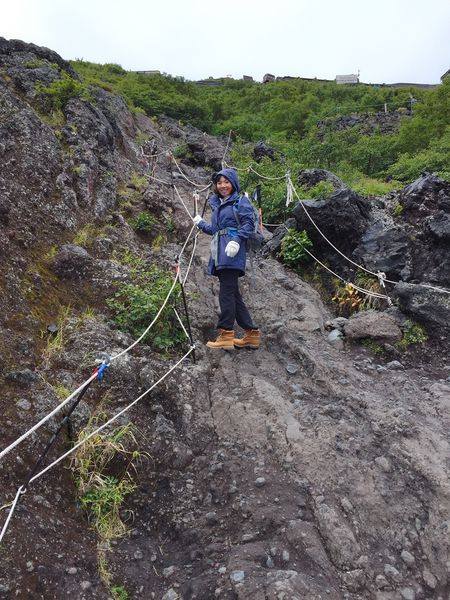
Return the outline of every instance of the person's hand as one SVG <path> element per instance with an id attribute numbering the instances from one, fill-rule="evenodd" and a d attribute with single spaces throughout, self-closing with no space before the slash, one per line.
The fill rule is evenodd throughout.
<path id="1" fill-rule="evenodd" d="M 199 215 L 195 215 L 197 216 L 193 217 L 193 221 L 196 226 L 198 226 L 201 221 L 203 220 L 201 216 Z"/>
<path id="2" fill-rule="evenodd" d="M 240 244 L 238 242 L 234 241 L 229 241 L 225 249 L 225 252 L 227 256 L 231 258 L 235 257 L 238 252 L 240 248 Z"/>

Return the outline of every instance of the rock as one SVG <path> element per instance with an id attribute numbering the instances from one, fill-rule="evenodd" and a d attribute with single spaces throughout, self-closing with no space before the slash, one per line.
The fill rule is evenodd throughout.
<path id="1" fill-rule="evenodd" d="M 434 238 L 439 241 L 446 242 L 450 242 L 450 214 L 446 214 L 442 210 L 431 217 L 426 221 L 425 226 Z"/>
<path id="2" fill-rule="evenodd" d="M 343 329 L 348 320 L 346 317 L 338 317 L 330 321 L 331 327 L 331 328 L 336 329 L 343 331 Z"/>
<path id="3" fill-rule="evenodd" d="M 164 595 L 163 595 L 161 600 L 179 600 L 180 598 L 179 594 L 177 592 L 174 588 L 171 588 L 167 590 Z"/>
<path id="4" fill-rule="evenodd" d="M 255 481 L 254 483 L 256 487 L 264 487 L 266 483 L 266 479 L 263 477 L 258 477 Z"/>
<path id="5" fill-rule="evenodd" d="M 433 575 L 428 567 L 424 567 L 422 574 L 423 579 L 425 584 L 431 589 L 435 589 L 437 585 L 437 578 Z"/>
<path id="6" fill-rule="evenodd" d="M 21 399 L 16 402 L 16 406 L 20 409 L 24 411 L 28 411 L 31 407 L 31 403 L 26 399 Z"/>
<path id="7" fill-rule="evenodd" d="M 271 556 L 268 556 L 266 560 L 266 567 L 269 568 L 274 568 L 275 565 L 273 560 Z"/>
<path id="8" fill-rule="evenodd" d="M 255 144 L 253 151 L 253 157 L 256 162 L 260 162 L 264 157 L 268 157 L 271 161 L 275 161 L 275 148 L 268 146 L 262 139 Z"/>
<path id="9" fill-rule="evenodd" d="M 73 575 L 77 574 L 78 571 L 76 567 L 70 567 L 66 569 L 66 571 L 69 575 Z"/>
<path id="10" fill-rule="evenodd" d="M 366 577 L 364 571 L 361 569 L 355 569 L 357 570 L 348 571 L 343 574 L 342 578 L 345 584 L 350 591 L 356 592 L 362 589 L 366 582 Z"/>
<path id="11" fill-rule="evenodd" d="M 379 589 L 383 589 L 389 586 L 389 582 L 387 580 L 383 575 L 379 574 L 378 574 L 375 579 L 375 584 L 378 590 Z"/>
<path id="12" fill-rule="evenodd" d="M 319 182 L 324 181 L 329 182 L 333 187 L 335 191 L 346 189 L 348 188 L 341 179 L 331 172 L 324 169 L 314 168 L 300 171 L 297 178 L 298 183 L 303 187 L 308 189 L 316 186 Z"/>
<path id="13" fill-rule="evenodd" d="M 392 298 L 398 298 L 400 309 L 404 312 L 433 329 L 450 331 L 450 295 L 444 292 L 409 283 L 397 283 L 392 292 Z"/>
<path id="14" fill-rule="evenodd" d="M 398 361 L 396 360 L 388 362 L 386 365 L 385 365 L 388 370 L 404 370 L 404 366 Z"/>
<path id="15" fill-rule="evenodd" d="M 284 563 L 288 563 L 290 559 L 290 555 L 289 551 L 285 550 L 283 550 L 282 553 L 282 560 Z"/>
<path id="16" fill-rule="evenodd" d="M 141 550 L 140 551 L 139 549 L 134 552 L 133 557 L 136 560 L 141 560 L 143 558 L 143 554 Z"/>
<path id="17" fill-rule="evenodd" d="M 360 547 L 354 536 L 353 532 L 333 508 L 324 503 L 318 504 L 316 501 L 314 512 L 321 533 L 326 542 L 329 551 L 334 563 L 341 569 L 352 565 L 356 559 L 361 553 Z"/>
<path id="18" fill-rule="evenodd" d="M 238 570 L 230 573 L 230 580 L 234 583 L 239 583 L 245 580 L 245 572 L 242 570 Z"/>
<path id="19" fill-rule="evenodd" d="M 409 566 L 411 566 L 415 564 L 415 559 L 413 555 L 408 551 L 407 550 L 403 550 L 401 553 L 401 559 Z"/>
<path id="20" fill-rule="evenodd" d="M 80 583 L 81 590 L 85 591 L 91 588 L 92 587 L 92 583 L 89 581 L 85 580 Z"/>
<path id="21" fill-rule="evenodd" d="M 391 472 L 392 468 L 389 459 L 384 456 L 379 456 L 374 459 L 374 461 L 383 471 L 387 473 Z"/>
<path id="22" fill-rule="evenodd" d="M 163 576 L 166 578 L 170 577 L 175 573 L 176 569 L 176 567 L 172 565 L 163 569 Z"/>
<path id="23" fill-rule="evenodd" d="M 52 267 L 54 271 L 59 277 L 72 279 L 86 276 L 89 268 L 92 263 L 92 259 L 87 251 L 80 246 L 70 244 L 62 246 L 56 256 Z"/>
<path id="24" fill-rule="evenodd" d="M 354 314 L 344 325 L 344 331 L 346 336 L 350 339 L 354 339 L 371 338 L 376 340 L 391 341 L 398 341 L 402 338 L 402 334 L 401 330 L 393 318 L 384 313 L 373 310 L 367 310 Z"/>
<path id="25" fill-rule="evenodd" d="M 219 521 L 218 517 L 216 512 L 212 511 L 210 512 L 208 512 L 205 516 L 208 525 L 216 525 Z"/>
<path id="26" fill-rule="evenodd" d="M 393 565 L 389 564 L 385 564 L 384 567 L 384 573 L 390 580 L 395 582 L 397 583 L 401 582 L 403 578 L 401 574 Z"/>
<path id="27" fill-rule="evenodd" d="M 12 371 L 6 374 L 5 379 L 21 387 L 29 387 L 33 383 L 37 381 L 38 377 L 37 373 L 34 372 L 29 369 L 25 369 L 20 371 Z"/>
<path id="28" fill-rule="evenodd" d="M 339 350 L 342 350 L 344 347 L 343 337 L 342 332 L 338 329 L 334 329 L 328 334 L 327 339 L 330 345 Z"/>
<path id="29" fill-rule="evenodd" d="M 296 229 L 297 223 L 296 218 L 288 218 L 284 224 L 276 228 L 271 239 L 266 242 L 262 248 L 261 253 L 263 256 L 267 256 L 271 253 L 279 252 L 283 239 L 287 233 L 288 229 Z"/>
<path id="30" fill-rule="evenodd" d="M 297 373 L 298 371 L 298 366 L 292 363 L 288 363 L 290 364 L 286 365 L 286 370 L 289 374 L 293 375 Z"/>
<path id="31" fill-rule="evenodd" d="M 408 587 L 405 587 L 400 590 L 401 597 L 405 600 L 415 600 L 415 593 L 413 589 Z"/>
<path id="32" fill-rule="evenodd" d="M 359 243 L 361 236 L 368 226 L 371 207 L 369 203 L 354 192 L 348 189 L 343 189 L 334 193 L 327 200 L 304 200 L 302 203 L 314 221 L 327 238 L 346 254 L 350 255 Z M 323 238 L 314 226 L 299 203 L 293 210 L 297 223 L 297 230 L 306 230 L 314 245 L 315 252 L 329 260 L 331 265 L 340 264 L 342 260 Z"/>
<path id="33" fill-rule="evenodd" d="M 355 260 L 374 272 L 380 271 L 386 273 L 387 277 L 393 279 L 397 280 L 402 277 L 403 271 L 406 267 L 410 258 L 409 238 L 403 226 L 398 225 L 387 227 L 383 222 L 378 220 L 373 224 L 363 233 L 353 254 Z"/>

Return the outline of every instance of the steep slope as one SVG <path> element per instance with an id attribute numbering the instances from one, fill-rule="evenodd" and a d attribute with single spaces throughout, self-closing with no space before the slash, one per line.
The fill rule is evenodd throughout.
<path id="1" fill-rule="evenodd" d="M 380 600 L 445 598 L 449 591 L 447 554 L 449 513 L 448 448 L 449 385 L 445 380 L 445 357 L 433 358 L 431 364 L 394 370 L 359 346 L 337 349 L 328 344 L 325 322 L 332 317 L 315 290 L 272 258 L 258 259 L 253 275 L 246 278 L 243 290 L 264 333 L 263 345 L 259 352 L 209 353 L 202 344 L 214 330 L 218 283 L 205 275 L 209 239 L 201 237 L 186 287 L 196 348 L 196 364 L 187 359 L 164 383 L 121 418 L 120 424 L 134 422 L 140 455 L 134 475 L 137 486 L 123 508 L 132 511 L 129 534 L 114 541 L 104 552 L 78 503 L 73 474 L 60 464 L 30 488 L 21 500 L 4 540 L 0 592 L 6 598 L 108 598 L 112 594 L 100 576 L 98 558 L 106 557 L 113 584 L 126 588 L 130 598 L 265 599 L 374 598 Z M 142 142 L 150 155 L 188 143 L 197 145 L 197 167 L 182 167 L 192 181 L 205 182 L 226 148 L 219 141 L 166 119 L 157 125 L 142 115 L 132 115 L 122 101 L 103 90 L 90 89 L 90 98 L 72 97 L 61 109 L 62 119 L 47 124 L 34 83 L 57 81 L 65 63 L 45 49 L 2 41 L 0 48 L 2 102 L 0 106 L 2 195 L 0 207 L 2 376 L 0 433 L 3 447 L 58 403 L 57 385 L 73 389 L 90 374 L 100 351 L 116 354 L 134 339 L 117 328 L 105 303 L 120 282 L 131 282 L 138 262 L 170 269 L 192 224 L 168 182 L 174 180 L 185 202 L 193 209 L 192 187 L 163 155 L 146 161 L 139 150 Z M 90 389 L 72 423 L 77 434 L 106 395 L 101 411 L 110 416 L 134 399 L 180 358 L 186 346 L 165 354 L 144 343 L 111 365 L 103 383 Z M 2 505 L 10 501 L 56 424 L 53 419 L 0 462 Z M 70 305 L 73 311 L 57 324 L 63 335 L 55 351 L 49 351 L 44 328 L 57 320 L 58 309 Z M 129 224 L 145 208 L 155 217 L 154 230 L 146 238 Z M 68 440 L 60 439 L 53 457 L 68 448 Z M 161 181 L 140 179 L 150 171 Z M 184 256 L 180 268 L 185 274 L 188 262 Z"/>

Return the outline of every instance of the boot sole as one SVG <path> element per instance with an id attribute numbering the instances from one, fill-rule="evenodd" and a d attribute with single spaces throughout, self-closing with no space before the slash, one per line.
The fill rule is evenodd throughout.
<path id="1" fill-rule="evenodd" d="M 236 345 L 233 347 L 241 349 L 241 348 L 256 349 L 254 350 L 259 349 L 260 346 L 259 345 L 255 345 L 247 344 L 242 346 L 238 345 Z"/>

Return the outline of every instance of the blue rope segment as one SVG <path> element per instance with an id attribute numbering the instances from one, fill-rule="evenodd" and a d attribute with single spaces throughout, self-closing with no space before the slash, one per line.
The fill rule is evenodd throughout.
<path id="1" fill-rule="evenodd" d="M 104 372 L 109 366 L 108 364 L 104 363 L 102 363 L 98 368 L 97 373 L 97 377 L 99 381 L 102 381 L 104 373 Z"/>

